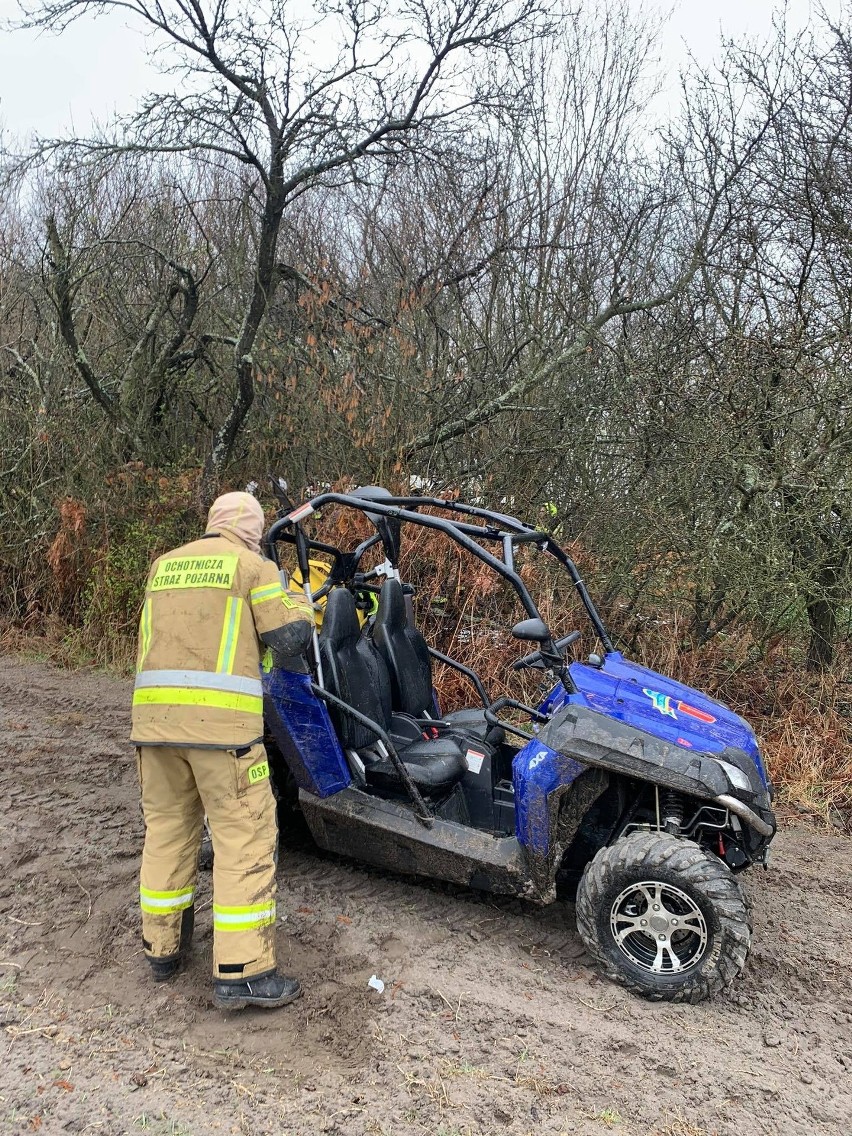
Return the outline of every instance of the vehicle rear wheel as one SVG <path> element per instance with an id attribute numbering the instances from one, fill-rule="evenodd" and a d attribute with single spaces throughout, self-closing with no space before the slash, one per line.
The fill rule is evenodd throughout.
<path id="1" fill-rule="evenodd" d="M 751 930 L 747 903 L 729 868 L 719 858 L 687 840 L 655 832 L 635 832 L 600 850 L 586 868 L 577 891 L 576 909 L 578 929 L 586 947 L 610 979 L 651 1000 L 698 1002 L 725 990 L 744 967 L 750 944 Z"/>
<path id="2" fill-rule="evenodd" d="M 214 858 L 212 839 L 211 833 L 205 817 L 198 857 L 198 869 L 205 872 L 212 871 Z"/>

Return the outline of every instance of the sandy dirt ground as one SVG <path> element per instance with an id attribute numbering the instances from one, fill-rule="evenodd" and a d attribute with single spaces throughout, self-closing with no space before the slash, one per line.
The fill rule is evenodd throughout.
<path id="1" fill-rule="evenodd" d="M 772 870 L 750 878 L 756 939 L 745 974 L 727 997 L 698 1007 L 645 1004 L 597 977 L 574 929 L 573 907 L 562 901 L 545 910 L 385 874 L 305 851 L 283 853 L 279 874 L 280 964 L 304 981 L 303 999 L 284 1010 L 227 1016 L 210 1004 L 210 877 L 203 876 L 192 965 L 171 984 L 153 986 L 141 951 L 136 875 L 143 832 L 128 730 L 130 684 L 93 672 L 70 674 L 19 657 L 0 662 L 0 1132 L 194 1135 L 212 1133 L 473 1136 L 611 1132 L 625 1136 L 795 1136 L 852 1134 L 852 969 L 849 964 L 852 890 L 852 840 L 786 824 L 775 843 Z M 366 985 L 374 973 L 387 983 L 382 995 Z"/>

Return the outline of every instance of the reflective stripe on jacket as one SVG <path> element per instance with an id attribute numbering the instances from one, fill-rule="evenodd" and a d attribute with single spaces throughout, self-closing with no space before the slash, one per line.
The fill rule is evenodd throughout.
<path id="1" fill-rule="evenodd" d="M 313 619 L 309 608 L 284 592 L 276 566 L 245 547 L 236 537 L 225 534 L 196 540 L 157 559 L 150 570 L 140 621 L 136 680 L 133 699 L 132 739 L 136 744 L 211 745 L 226 748 L 248 746 L 263 737 L 262 690 L 258 669 L 264 649 L 258 637 L 297 619 Z"/>

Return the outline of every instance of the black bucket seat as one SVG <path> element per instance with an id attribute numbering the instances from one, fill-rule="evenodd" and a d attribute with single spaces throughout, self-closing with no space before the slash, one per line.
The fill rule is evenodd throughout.
<path id="1" fill-rule="evenodd" d="M 449 791 L 463 776 L 467 768 L 463 750 L 455 739 L 447 735 L 429 737 L 418 727 L 412 729 L 409 722 L 395 723 L 392 710 L 391 683 L 386 663 L 369 638 L 362 633 L 353 596 L 345 588 L 335 588 L 329 594 L 319 639 L 324 684 L 328 691 L 379 725 L 391 738 L 415 785 L 427 796 L 436 796 Z M 366 783 L 377 788 L 395 791 L 402 791 L 400 778 L 389 757 L 384 754 L 374 732 L 333 704 L 328 704 L 329 712 L 344 751 L 355 753 L 363 766 Z"/>
<path id="2" fill-rule="evenodd" d="M 373 640 L 389 672 L 393 712 L 419 719 L 435 716 L 431 658 L 428 646 L 421 632 L 408 621 L 403 590 L 399 580 L 389 579 L 383 583 L 373 629 Z M 465 746 L 467 742 L 480 742 L 493 749 L 504 740 L 504 730 L 485 721 L 484 708 L 471 708 L 445 713 L 435 725 L 441 728 L 443 723 L 451 734 L 457 735 Z"/>

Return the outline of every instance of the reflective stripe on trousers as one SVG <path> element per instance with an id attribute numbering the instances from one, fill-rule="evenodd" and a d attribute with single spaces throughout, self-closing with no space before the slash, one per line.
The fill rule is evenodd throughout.
<path id="1" fill-rule="evenodd" d="M 198 844 L 205 810 L 215 839 L 216 851 L 213 873 L 214 910 L 213 974 L 222 979 L 248 978 L 274 969 L 276 962 L 275 890 L 276 806 L 268 776 L 252 777 L 252 770 L 261 770 L 268 763 L 262 745 L 255 745 L 241 757 L 228 750 L 165 745 L 138 747 L 139 767 L 146 832 L 141 869 L 142 931 L 148 958 L 168 957 L 180 949 L 185 908 L 190 907 L 196 880 Z"/>
<path id="2" fill-rule="evenodd" d="M 194 888 L 185 888 L 172 891 L 156 891 L 140 886 L 140 905 L 142 910 L 153 915 L 172 915 L 176 912 L 182 911 L 192 906 L 194 899 Z"/>
<path id="3" fill-rule="evenodd" d="M 213 917 L 214 931 L 243 931 L 252 930 L 274 924 L 276 916 L 275 901 L 258 904 L 232 907 L 213 904 Z"/>

